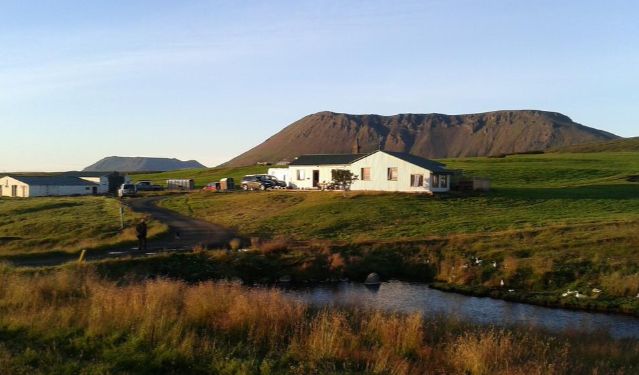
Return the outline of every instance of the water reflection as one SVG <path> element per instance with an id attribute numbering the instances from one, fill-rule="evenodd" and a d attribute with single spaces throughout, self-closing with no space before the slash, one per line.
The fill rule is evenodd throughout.
<path id="1" fill-rule="evenodd" d="M 467 321 L 483 324 L 504 325 L 518 324 L 529 325 L 554 331 L 584 331 L 589 332 L 606 331 L 616 338 L 639 337 L 639 318 L 631 316 L 550 308 L 492 299 L 475 297 L 443 292 L 428 288 L 425 284 L 390 281 L 373 288 L 359 283 L 348 283 L 330 284 L 308 287 L 294 287 L 287 289 L 284 293 L 316 306 L 330 305 L 373 308 L 389 311 L 412 312 L 422 312 L 427 316 L 454 316 Z"/>

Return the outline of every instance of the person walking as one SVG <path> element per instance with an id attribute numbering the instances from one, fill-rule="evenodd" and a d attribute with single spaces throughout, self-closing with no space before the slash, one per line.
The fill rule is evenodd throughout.
<path id="1" fill-rule="evenodd" d="M 147 226 L 145 220 L 146 219 L 142 219 L 138 225 L 136 227 L 138 242 L 138 250 L 146 250 L 147 248 L 147 239 L 146 241 L 147 233 Z"/>

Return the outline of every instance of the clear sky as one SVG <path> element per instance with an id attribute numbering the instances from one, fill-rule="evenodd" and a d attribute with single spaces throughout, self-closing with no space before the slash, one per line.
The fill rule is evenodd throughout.
<path id="1" fill-rule="evenodd" d="M 150 156 L 197 160 L 213 167 L 256 145 L 303 116 L 323 110 L 360 114 L 433 113 L 461 114 L 504 109 L 537 109 L 562 112 L 578 122 L 623 136 L 639 136 L 639 1 L 545 0 L 421 0 L 211 1 L 197 0 L 1 0 L 0 11 L 0 171 L 44 171 L 80 169 L 106 156 Z"/>

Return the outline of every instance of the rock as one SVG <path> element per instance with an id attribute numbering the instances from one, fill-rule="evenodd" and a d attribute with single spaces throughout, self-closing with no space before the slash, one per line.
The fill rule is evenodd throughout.
<path id="1" fill-rule="evenodd" d="M 285 275 L 279 278 L 279 282 L 286 283 L 288 283 L 292 281 L 292 277 L 289 275 Z"/>
<path id="2" fill-rule="evenodd" d="M 369 274 L 364 283 L 366 285 L 377 285 L 381 284 L 381 280 L 378 274 L 376 273 L 372 273 L 370 274 Z"/>

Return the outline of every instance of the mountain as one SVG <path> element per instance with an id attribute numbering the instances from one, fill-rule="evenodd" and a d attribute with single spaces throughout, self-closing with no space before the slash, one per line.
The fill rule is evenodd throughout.
<path id="1" fill-rule="evenodd" d="M 302 154 L 327 153 L 352 153 L 354 142 L 358 141 L 362 152 L 370 152 L 379 148 L 381 138 L 381 148 L 390 151 L 406 152 L 428 158 L 441 158 L 483 156 L 531 151 L 590 142 L 617 139 L 616 135 L 576 123 L 563 114 L 536 110 L 513 110 L 461 115 L 429 114 L 401 114 L 392 116 L 343 114 L 330 112 L 321 112 L 307 116 L 293 123 L 261 144 L 229 161 L 224 166 L 252 165 L 258 162 L 275 162 L 285 159 L 291 160 Z"/>
<path id="2" fill-rule="evenodd" d="M 588 153 L 611 152 L 639 152 L 639 137 L 634 137 L 632 138 L 625 138 L 608 141 L 589 143 L 579 145 L 567 146 L 553 149 L 546 152 L 573 153 Z"/>
<path id="3" fill-rule="evenodd" d="M 132 157 L 109 156 L 85 168 L 84 171 L 117 171 L 122 172 L 145 171 L 170 171 L 182 169 L 207 168 L 195 160 L 183 161 L 173 158 Z"/>

